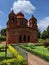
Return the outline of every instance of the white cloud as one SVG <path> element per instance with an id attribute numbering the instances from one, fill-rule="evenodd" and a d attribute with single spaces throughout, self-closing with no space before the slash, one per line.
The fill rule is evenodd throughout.
<path id="1" fill-rule="evenodd" d="M 49 26 L 49 16 L 47 17 L 46 17 L 41 20 L 39 20 L 38 25 L 38 26 L 42 32 L 44 30 Z"/>
<path id="2" fill-rule="evenodd" d="M 27 13 L 28 14 L 33 13 L 36 8 L 37 7 L 33 6 L 29 0 L 18 0 L 13 3 L 13 7 L 11 9 L 12 11 L 13 9 L 16 14 L 21 11 L 22 12 Z"/>

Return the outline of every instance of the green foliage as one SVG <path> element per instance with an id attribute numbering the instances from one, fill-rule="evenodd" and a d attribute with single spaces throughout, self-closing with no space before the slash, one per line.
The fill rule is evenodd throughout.
<path id="1" fill-rule="evenodd" d="M 17 60 L 17 64 L 15 65 L 27 65 L 27 63 L 25 59 L 15 50 L 12 46 L 8 46 L 9 49 L 13 55 Z M 14 65 L 13 62 L 12 64 Z"/>
<path id="2" fill-rule="evenodd" d="M 14 59 L 6 60 L 8 61 L 4 60 L 4 61 L 0 63 L 2 65 L 6 65 L 4 64 L 9 65 L 27 65 L 24 61 L 22 62 L 15 58 Z"/>
<path id="3" fill-rule="evenodd" d="M 49 25 L 47 28 L 47 38 L 49 38 Z"/>
<path id="4" fill-rule="evenodd" d="M 38 38 L 40 38 L 41 32 L 39 28 L 38 31 Z"/>
<path id="5" fill-rule="evenodd" d="M 49 61 L 49 52 L 46 47 L 45 49 L 44 46 L 36 46 L 35 49 L 29 48 L 31 47 L 26 47 L 22 45 L 20 47 L 28 51 L 29 52 L 30 52 L 46 60 L 47 61 Z"/>
<path id="6" fill-rule="evenodd" d="M 29 43 L 28 46 L 29 47 L 33 49 L 35 48 L 35 45 L 33 43 Z"/>
<path id="7" fill-rule="evenodd" d="M 49 45 L 47 48 L 49 52 Z"/>
<path id="8" fill-rule="evenodd" d="M 47 37 L 47 31 L 44 30 L 41 35 L 42 40 L 43 39 L 46 39 Z"/>
<path id="9" fill-rule="evenodd" d="M 29 47 L 33 49 L 35 48 L 35 45 L 32 43 L 27 43 L 29 44 L 24 44 L 25 47 Z M 21 46 L 21 45 L 20 44 L 20 46 Z"/>
<path id="10" fill-rule="evenodd" d="M 40 38 L 44 39 L 49 38 L 49 25 L 46 30 L 43 31 L 40 37 Z"/>
<path id="11" fill-rule="evenodd" d="M 26 45 L 25 43 L 24 46 L 28 47 L 27 43 Z"/>
<path id="12" fill-rule="evenodd" d="M 48 47 L 49 45 L 49 39 L 45 39 L 44 44 L 42 44 L 46 47 Z"/>
<path id="13" fill-rule="evenodd" d="M 45 40 L 40 38 L 39 38 L 38 41 L 40 43 L 41 43 Z"/>
<path id="14" fill-rule="evenodd" d="M 4 56 L 5 56 L 5 53 L 2 54 L 3 57 L 0 56 L 0 65 L 5 65 L 6 64 L 6 65 L 27 65 L 27 63 L 26 60 L 11 46 L 10 45 L 8 46 L 8 50 L 7 50 L 7 61 Z M 11 56 L 9 57 L 9 54 L 11 55 L 12 54 L 12 57 Z M 4 47 L 2 47 L 3 49 Z M 9 53 L 9 51 L 11 52 Z M 8 50 L 9 50 L 9 51 Z M 1 54 L 1 53 L 0 54 Z M 3 55 L 4 55 L 4 56 Z"/>
<path id="15" fill-rule="evenodd" d="M 0 35 L 6 36 L 6 29 L 2 29 L 0 33 L 2 34 Z"/>
<path id="16" fill-rule="evenodd" d="M 6 40 L 6 36 L 0 36 L 0 41 L 5 41 Z"/>
<path id="17" fill-rule="evenodd" d="M 9 64 L 11 65 L 27 65 L 24 60 L 23 62 L 16 59 L 15 61 L 14 59 L 14 61 Z"/>

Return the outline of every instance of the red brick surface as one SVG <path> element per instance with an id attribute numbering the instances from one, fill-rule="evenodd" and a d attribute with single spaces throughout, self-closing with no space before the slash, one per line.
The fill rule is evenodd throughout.
<path id="1" fill-rule="evenodd" d="M 29 25 L 27 25 L 28 23 L 28 21 L 21 12 L 16 15 L 15 15 L 13 11 L 9 14 L 9 18 L 7 23 L 6 36 L 6 43 L 20 43 L 20 34 L 21 36 L 21 43 L 25 43 L 32 42 L 30 43 L 34 42 L 38 42 L 38 35 L 37 32 L 38 34 L 37 29 L 38 29 L 37 26 L 37 21 L 34 16 L 30 18 L 32 19 L 29 20 Z M 24 40 L 24 36 L 26 36 L 25 38 L 25 42 Z M 29 42 L 28 39 L 28 35 L 29 37 Z"/>

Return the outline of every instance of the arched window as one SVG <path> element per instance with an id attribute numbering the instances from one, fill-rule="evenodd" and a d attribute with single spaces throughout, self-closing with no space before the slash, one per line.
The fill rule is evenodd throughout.
<path id="1" fill-rule="evenodd" d="M 24 35 L 24 39 L 23 39 L 25 43 L 26 39 L 26 35 Z"/>
<path id="2" fill-rule="evenodd" d="M 22 42 L 22 36 L 20 34 L 19 41 Z"/>
<path id="3" fill-rule="evenodd" d="M 18 22 L 17 18 L 16 21 L 17 22 Z"/>
<path id="4" fill-rule="evenodd" d="M 33 24 L 35 27 L 36 24 L 35 20 Z"/>
<path id="5" fill-rule="evenodd" d="M 30 36 L 28 34 L 28 42 L 30 42 Z"/>
<path id="6" fill-rule="evenodd" d="M 12 17 L 11 22 L 14 22 L 14 18 L 13 19 Z"/>
<path id="7" fill-rule="evenodd" d="M 22 18 L 21 23 L 21 25 L 24 25 L 24 20 Z"/>

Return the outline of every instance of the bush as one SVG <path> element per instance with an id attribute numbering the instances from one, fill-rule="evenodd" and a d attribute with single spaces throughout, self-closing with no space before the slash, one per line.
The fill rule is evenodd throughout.
<path id="1" fill-rule="evenodd" d="M 29 43 L 28 46 L 29 47 L 33 49 L 35 48 L 35 45 L 33 43 Z"/>
<path id="2" fill-rule="evenodd" d="M 6 36 L 0 36 L 0 41 L 5 41 L 6 40 Z"/>
<path id="3" fill-rule="evenodd" d="M 13 55 L 17 60 L 16 59 L 17 63 L 16 65 L 27 65 L 27 63 L 25 59 L 15 50 L 12 46 L 8 46 L 9 49 Z M 12 64 L 14 65 L 13 62 Z M 14 62 L 15 62 L 15 61 L 14 60 Z"/>
<path id="4" fill-rule="evenodd" d="M 47 48 L 49 52 L 49 45 Z"/>
<path id="5" fill-rule="evenodd" d="M 30 47 L 26 47 L 22 45 L 23 46 L 19 46 L 22 48 L 28 51 L 29 52 L 30 52 L 46 60 L 47 61 L 49 61 L 49 54 L 46 54 L 40 51 L 35 49 L 31 49 Z"/>
<path id="6" fill-rule="evenodd" d="M 26 44 L 23 45 L 26 47 L 28 47 L 28 45 Z"/>
<path id="7" fill-rule="evenodd" d="M 43 45 L 46 47 L 48 47 L 49 45 L 49 39 L 47 39 L 45 40 Z"/>
<path id="8" fill-rule="evenodd" d="M 44 42 L 43 46 L 44 45 L 46 47 L 48 47 L 49 46 L 49 42 Z"/>

